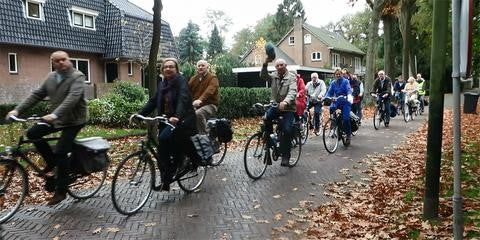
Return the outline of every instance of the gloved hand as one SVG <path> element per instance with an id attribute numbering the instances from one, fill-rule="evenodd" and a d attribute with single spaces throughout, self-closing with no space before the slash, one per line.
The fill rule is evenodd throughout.
<path id="1" fill-rule="evenodd" d="M 353 104 L 353 97 L 350 93 L 347 97 L 347 101 L 351 104 Z"/>

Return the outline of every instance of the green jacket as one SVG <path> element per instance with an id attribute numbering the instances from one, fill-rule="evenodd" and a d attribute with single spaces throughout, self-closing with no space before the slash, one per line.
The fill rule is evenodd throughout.
<path id="1" fill-rule="evenodd" d="M 286 111 L 296 112 L 296 101 L 295 103 L 297 92 L 297 88 L 296 77 L 294 74 L 287 71 L 283 77 L 279 76 L 277 71 L 272 72 L 274 73 L 269 74 L 267 70 L 267 64 L 263 64 L 260 74 L 260 78 L 266 81 L 271 81 L 271 86 L 272 92 L 271 99 L 277 103 L 284 101 L 288 103 L 288 104 L 285 110 Z"/>
<path id="2" fill-rule="evenodd" d="M 80 125 L 87 123 L 87 106 L 84 93 L 85 89 L 85 77 L 83 73 L 75 69 L 71 69 L 60 83 L 57 83 L 57 77 L 58 73 L 56 71 L 49 73 L 46 79 L 40 87 L 32 92 L 32 94 L 15 108 L 20 114 L 37 103 L 47 97 L 49 98 L 49 111 L 58 117 L 53 123 L 54 127 L 57 128 Z"/>
<path id="3" fill-rule="evenodd" d="M 419 95 L 425 95 L 425 80 L 421 81 L 417 81 L 418 85 L 418 91 Z"/>

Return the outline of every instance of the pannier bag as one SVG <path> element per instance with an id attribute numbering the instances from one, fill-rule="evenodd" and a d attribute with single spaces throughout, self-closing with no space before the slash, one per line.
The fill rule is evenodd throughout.
<path id="1" fill-rule="evenodd" d="M 390 117 L 393 118 L 397 115 L 397 107 L 395 105 L 391 104 L 390 107 Z"/>
<path id="2" fill-rule="evenodd" d="M 197 134 L 193 136 L 191 136 L 191 140 L 195 148 L 197 154 L 200 160 L 200 165 L 206 165 L 210 164 L 212 160 L 212 156 L 214 155 L 214 150 L 211 142 L 209 137 L 207 135 Z"/>
<path id="3" fill-rule="evenodd" d="M 89 174 L 95 172 L 103 171 L 107 167 L 109 163 L 109 159 L 107 153 L 110 147 L 110 143 L 106 140 L 100 137 L 89 137 L 91 138 L 78 139 L 74 141 L 73 149 L 72 153 L 73 155 L 73 159 L 71 163 L 73 171 L 78 173 L 85 174 Z"/>
<path id="4" fill-rule="evenodd" d="M 233 136 L 233 132 L 230 120 L 223 118 L 222 119 L 218 119 L 216 122 L 215 127 L 216 134 L 219 140 L 219 142 L 226 143 L 230 142 L 232 140 Z"/>
<path id="5" fill-rule="evenodd" d="M 350 117 L 351 131 L 354 132 L 358 130 L 360 123 L 360 119 L 357 115 L 352 112 L 350 112 Z"/>

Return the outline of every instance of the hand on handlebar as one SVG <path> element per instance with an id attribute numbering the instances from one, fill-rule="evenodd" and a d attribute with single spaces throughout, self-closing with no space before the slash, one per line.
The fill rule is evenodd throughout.
<path id="1" fill-rule="evenodd" d="M 176 117 L 170 117 L 168 120 L 171 124 L 176 125 L 178 123 L 179 119 Z"/>
<path id="2" fill-rule="evenodd" d="M 10 119 L 12 116 L 17 117 L 19 113 L 17 112 L 19 111 L 13 110 L 9 112 L 8 113 L 5 118 L 5 121 L 9 121 L 12 119 Z"/>

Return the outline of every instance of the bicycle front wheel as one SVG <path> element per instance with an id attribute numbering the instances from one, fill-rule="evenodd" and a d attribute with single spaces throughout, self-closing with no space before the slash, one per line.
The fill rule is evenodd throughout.
<path id="1" fill-rule="evenodd" d="M 301 155 L 302 145 L 303 145 L 302 140 L 302 136 L 300 132 L 299 132 L 292 138 L 291 143 L 292 141 L 291 152 L 289 162 L 289 167 L 293 167 L 297 164 L 299 160 Z"/>
<path id="2" fill-rule="evenodd" d="M 113 204 L 116 210 L 120 213 L 126 215 L 131 215 L 139 211 L 146 203 L 151 193 L 155 178 L 155 170 L 151 156 L 147 153 L 139 151 L 126 157 L 118 166 L 112 181 L 111 195 Z"/>
<path id="3" fill-rule="evenodd" d="M 309 127 L 308 120 L 304 118 L 303 117 L 300 123 L 300 128 L 301 140 L 301 144 L 303 145 L 307 142 L 309 133 Z"/>
<path id="4" fill-rule="evenodd" d="M 217 166 L 221 163 L 222 163 L 226 155 L 227 149 L 227 143 L 218 142 L 218 140 L 214 140 L 217 142 L 213 144 L 219 145 L 218 146 L 218 152 L 215 153 L 212 157 L 212 163 L 209 165 L 213 166 Z"/>
<path id="5" fill-rule="evenodd" d="M 373 122 L 375 130 L 378 130 L 380 126 L 382 120 L 382 116 L 380 111 L 379 108 L 376 108 L 375 113 L 374 111 Z"/>
<path id="6" fill-rule="evenodd" d="M 12 217 L 20 207 L 27 193 L 28 187 L 28 180 L 26 172 L 24 168 L 19 164 L 16 161 L 8 159 L 9 160 L 0 160 L 0 224 L 4 223 Z"/>
<path id="7" fill-rule="evenodd" d="M 107 172 L 109 165 L 107 164 L 103 169 L 103 170 L 89 174 L 85 175 L 80 175 L 76 178 L 74 183 L 70 184 L 67 190 L 68 194 L 77 199 L 86 199 L 91 197 L 97 193 L 100 190 L 104 183 L 106 178 Z"/>
<path id="8" fill-rule="evenodd" d="M 253 179 L 259 179 L 264 173 L 267 167 L 266 143 L 262 132 L 258 132 L 249 138 L 246 144 L 244 152 L 244 165 L 248 176 Z"/>
<path id="9" fill-rule="evenodd" d="M 331 118 L 324 124 L 323 129 L 323 142 L 326 150 L 330 153 L 334 153 L 336 150 L 338 146 L 339 138 L 338 131 L 338 127 Z"/>
<path id="10" fill-rule="evenodd" d="M 404 121 L 407 122 L 410 120 L 410 109 L 407 103 L 406 105 L 405 103 L 403 113 Z"/>
<path id="11" fill-rule="evenodd" d="M 187 166 L 187 170 L 186 174 L 185 174 L 177 180 L 177 182 L 180 188 L 184 191 L 188 193 L 190 193 L 198 189 L 203 182 L 206 176 L 207 168 L 206 166 L 197 166 L 193 163 L 190 160 L 189 166 Z"/>

